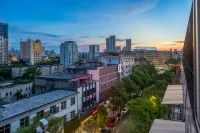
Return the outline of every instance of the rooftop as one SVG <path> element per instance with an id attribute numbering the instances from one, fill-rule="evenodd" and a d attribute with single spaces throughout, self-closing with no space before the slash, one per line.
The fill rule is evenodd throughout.
<path id="1" fill-rule="evenodd" d="M 3 83 L 1 84 L 0 82 L 0 89 L 9 88 L 11 88 L 23 85 L 30 84 L 31 84 L 31 82 L 29 83 L 20 83 L 10 82 L 8 83 Z"/>
<path id="2" fill-rule="evenodd" d="M 168 85 L 167 89 L 164 95 L 164 97 L 162 101 L 162 104 L 183 104 L 183 94 L 182 85 Z"/>
<path id="3" fill-rule="evenodd" d="M 183 122 L 173 121 L 167 120 L 163 120 L 155 119 L 149 133 L 185 133 L 185 123 Z"/>
<path id="4" fill-rule="evenodd" d="M 5 108 L 1 108 L 0 111 L 0 121 L 6 120 L 7 119 L 21 114 L 32 110 L 43 106 L 45 105 L 53 102 L 64 98 L 77 93 L 77 92 L 62 90 L 58 90 L 54 91 L 47 93 L 31 97 L 32 98 L 25 99 L 12 103 L 4 105 L 2 106 Z"/>
<path id="5" fill-rule="evenodd" d="M 45 75 L 37 76 L 40 78 L 55 79 L 64 79 L 69 80 L 79 77 L 87 76 L 90 74 L 86 74 L 72 73 L 68 74 L 70 73 L 53 73 L 55 74 Z"/>

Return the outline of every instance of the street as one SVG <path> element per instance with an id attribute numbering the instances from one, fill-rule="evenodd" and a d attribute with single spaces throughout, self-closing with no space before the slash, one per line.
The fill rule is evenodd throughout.
<path id="1" fill-rule="evenodd" d="M 120 121 L 120 122 L 113 127 L 112 133 L 125 133 L 127 128 L 127 123 L 129 115 L 129 114 L 125 115 Z"/>

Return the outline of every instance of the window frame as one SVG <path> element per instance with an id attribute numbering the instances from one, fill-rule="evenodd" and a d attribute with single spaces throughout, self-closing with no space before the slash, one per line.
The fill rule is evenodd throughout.
<path id="1" fill-rule="evenodd" d="M 70 117 L 72 120 L 75 116 L 75 110 L 74 110 L 70 112 Z"/>
<path id="2" fill-rule="evenodd" d="M 9 133 L 11 133 L 10 129 L 11 131 L 11 125 L 9 124 L 5 125 L 0 127 L 0 132 Z M 7 132 L 7 130 L 8 130 L 8 131 Z"/>
<path id="3" fill-rule="evenodd" d="M 20 127 L 24 127 L 29 126 L 29 116 L 25 117 L 21 119 L 20 120 Z"/>
<path id="4" fill-rule="evenodd" d="M 37 112 L 36 115 L 37 118 L 40 118 L 44 116 L 44 110 L 40 110 L 42 111 Z"/>
<path id="5" fill-rule="evenodd" d="M 52 106 L 50 108 L 50 114 L 55 114 L 56 112 L 56 105 Z"/>
<path id="6" fill-rule="evenodd" d="M 73 105 L 75 105 L 75 97 L 74 97 L 70 99 L 70 103 L 71 107 Z"/>
<path id="7" fill-rule="evenodd" d="M 63 101 L 62 103 L 61 101 L 61 110 L 62 110 L 66 109 L 66 105 L 67 107 L 66 102 L 67 101 Z"/>

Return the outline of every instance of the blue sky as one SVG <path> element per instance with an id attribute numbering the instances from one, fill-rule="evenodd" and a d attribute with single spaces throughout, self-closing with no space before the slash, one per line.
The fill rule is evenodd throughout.
<path id="1" fill-rule="evenodd" d="M 116 35 L 117 41 L 117 45 L 124 46 L 125 42 L 124 39 L 131 38 L 133 46 L 155 46 L 161 49 L 167 49 L 170 47 L 181 48 L 184 38 L 191 8 L 192 0 L 2 0 L 0 7 L 0 20 L 9 24 L 10 46 L 19 49 L 19 39 L 26 39 L 29 37 L 33 39 L 41 39 L 44 46 L 48 49 L 54 49 L 59 53 L 59 47 L 61 42 L 71 40 L 76 41 L 79 46 L 81 51 L 87 51 L 87 46 L 93 44 L 100 44 L 102 49 L 105 48 L 105 38 L 111 35 Z"/>

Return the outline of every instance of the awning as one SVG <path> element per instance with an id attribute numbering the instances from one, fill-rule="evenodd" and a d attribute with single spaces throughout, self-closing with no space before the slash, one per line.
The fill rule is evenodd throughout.
<path id="1" fill-rule="evenodd" d="M 185 133 L 185 123 L 183 122 L 173 121 L 167 120 L 163 120 L 155 119 L 149 133 Z"/>
<path id="2" fill-rule="evenodd" d="M 163 99 L 162 102 L 162 104 L 169 104 L 178 105 L 183 104 L 183 94 L 182 85 L 168 85 L 168 86 Z"/>

